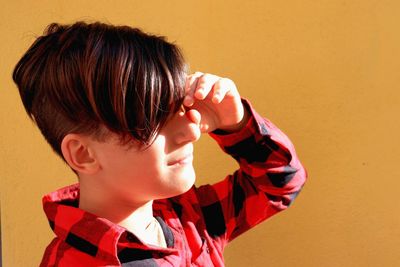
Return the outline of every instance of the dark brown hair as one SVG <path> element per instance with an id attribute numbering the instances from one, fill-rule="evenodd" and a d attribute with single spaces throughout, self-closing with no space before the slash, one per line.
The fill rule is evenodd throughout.
<path id="1" fill-rule="evenodd" d="M 119 135 L 123 144 L 135 140 L 142 145 L 149 145 L 171 115 L 178 111 L 183 102 L 186 71 L 186 65 L 180 49 L 175 45 L 166 41 L 164 37 L 147 34 L 139 29 L 126 26 L 115 26 L 99 22 L 93 23 L 77 22 L 71 25 L 50 24 L 44 32 L 43 36 L 38 37 L 16 65 L 13 74 L 13 80 L 17 84 L 22 101 L 28 114 L 35 122 L 54 151 L 62 157 L 61 148 L 62 139 L 69 133 L 79 133 L 91 135 L 99 140 L 104 140 L 104 128 Z"/>

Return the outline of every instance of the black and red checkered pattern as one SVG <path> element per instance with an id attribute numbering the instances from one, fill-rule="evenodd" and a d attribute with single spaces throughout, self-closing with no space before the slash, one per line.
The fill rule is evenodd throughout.
<path id="1" fill-rule="evenodd" d="M 163 230 L 167 244 L 167 249 L 145 244 L 134 235 L 122 227 L 78 208 L 79 194 L 79 184 L 71 185 L 44 196 L 43 201 L 44 209 L 56 237 L 47 247 L 40 266 L 163 266 L 224 266 L 223 249 L 229 241 L 273 215 L 289 207 L 302 188 L 307 177 L 307 172 L 298 159 L 293 145 L 287 136 L 271 122 L 257 114 L 248 101 L 243 99 L 243 103 L 252 115 L 247 125 L 239 132 L 230 134 L 217 130 L 210 134 L 224 151 L 232 156 L 239 164 L 240 168 L 217 184 L 195 187 L 181 195 L 169 199 L 155 200 L 153 204 L 153 211 Z"/>

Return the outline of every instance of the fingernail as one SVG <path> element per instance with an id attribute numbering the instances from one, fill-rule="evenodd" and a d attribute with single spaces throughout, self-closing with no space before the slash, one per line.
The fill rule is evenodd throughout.
<path id="1" fill-rule="evenodd" d="M 200 98 L 204 97 L 203 96 L 203 91 L 204 90 L 200 89 L 196 91 L 196 96 Z"/>

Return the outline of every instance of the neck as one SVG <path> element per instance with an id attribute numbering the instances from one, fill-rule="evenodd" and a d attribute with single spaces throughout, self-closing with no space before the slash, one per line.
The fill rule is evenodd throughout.
<path id="1" fill-rule="evenodd" d="M 80 183 L 80 191 L 79 208 L 103 218 L 108 219 L 108 220 L 125 228 L 136 235 L 144 231 L 153 219 L 152 200 L 148 201 L 133 203 L 122 199 L 108 192 L 104 192 L 101 189 L 91 185 L 86 187 L 85 183 Z"/>

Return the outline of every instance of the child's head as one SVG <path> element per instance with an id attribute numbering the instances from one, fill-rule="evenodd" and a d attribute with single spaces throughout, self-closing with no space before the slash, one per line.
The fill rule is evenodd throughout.
<path id="1" fill-rule="evenodd" d="M 36 40 L 15 67 L 13 78 L 18 87 L 23 103 L 28 114 L 36 123 L 44 136 L 56 153 L 62 157 L 61 142 L 68 133 L 79 133 L 94 137 L 99 141 L 104 140 L 109 132 L 117 134 L 120 138 L 121 143 L 127 143 L 133 140 L 143 145 L 150 144 L 170 115 L 176 113 L 182 104 L 186 72 L 186 66 L 182 55 L 178 47 L 161 37 L 146 34 L 138 29 L 125 26 L 114 26 L 106 24 L 78 22 L 72 25 L 60 25 L 54 23 L 48 26 L 44 34 Z"/>
<path id="2" fill-rule="evenodd" d="M 50 145 L 80 177 L 89 177 L 85 182 L 95 181 L 95 185 L 122 196 L 135 196 L 136 201 L 172 196 L 189 189 L 195 177 L 191 159 L 193 147 L 192 143 L 200 137 L 199 122 L 193 111 L 180 112 L 185 94 L 186 65 L 178 47 L 173 44 L 166 42 L 164 38 L 146 34 L 138 29 L 122 26 L 115 26 L 99 23 L 86 24 L 82 21 L 71 25 L 50 24 L 42 37 L 37 39 L 18 63 L 13 74 L 13 78 L 18 87 L 26 111 L 35 122 Z M 176 163 L 185 156 L 189 156 L 184 162 Z"/>

